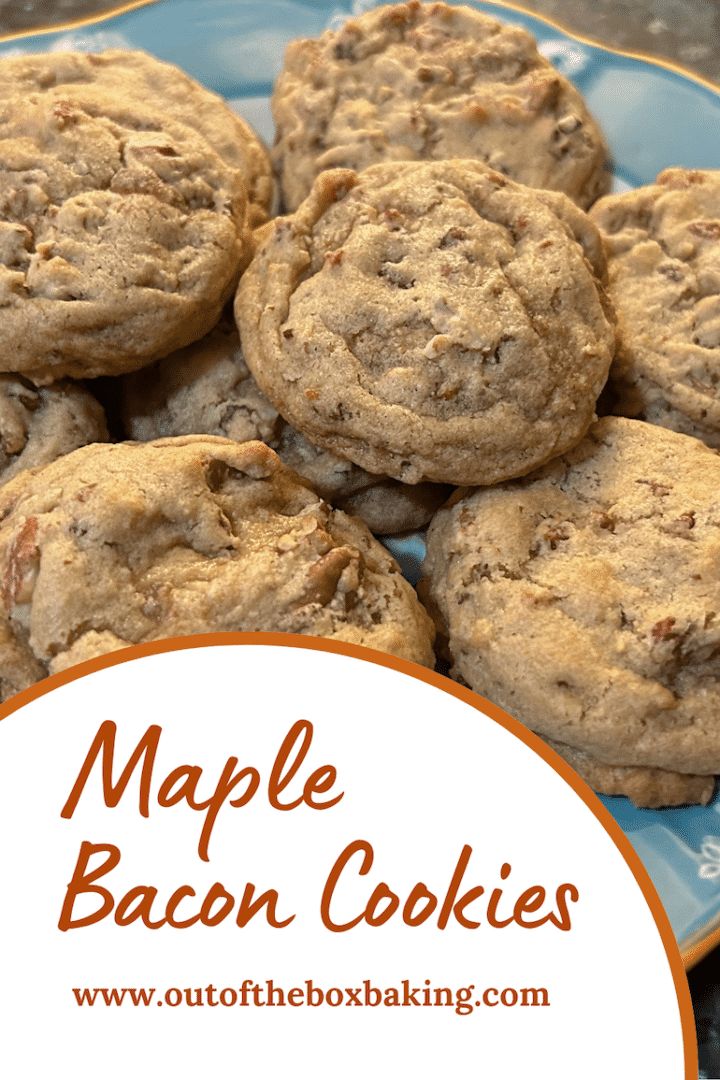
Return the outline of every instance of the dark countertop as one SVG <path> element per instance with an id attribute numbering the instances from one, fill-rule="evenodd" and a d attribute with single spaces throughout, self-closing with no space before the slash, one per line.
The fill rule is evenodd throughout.
<path id="1" fill-rule="evenodd" d="M 689 980 L 693 1000 L 700 1053 L 701 1080 L 720 1080 L 720 950 L 717 950 L 690 973 Z"/>
<path id="2" fill-rule="evenodd" d="M 720 84 L 720 0 L 596 0 L 580 7 L 575 0 L 518 0 L 518 5 L 563 24 L 570 30 L 623 50 L 659 56 L 695 70 L 707 78 Z M 720 949 L 699 965 L 689 976 L 697 1023 L 702 1080 L 720 1080 Z M 61 23 L 118 8 L 117 0 L 0 0 L 0 34 Z"/>

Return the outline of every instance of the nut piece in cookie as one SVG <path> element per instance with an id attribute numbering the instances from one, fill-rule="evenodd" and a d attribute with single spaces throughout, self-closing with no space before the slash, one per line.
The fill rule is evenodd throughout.
<path id="1" fill-rule="evenodd" d="M 671 168 L 660 174 L 653 185 L 603 199 L 594 207 L 591 216 L 603 234 L 608 255 L 609 291 L 615 307 L 618 321 L 618 347 L 610 378 L 611 410 L 625 416 L 640 418 L 699 438 L 716 448 L 720 448 L 720 172 Z"/>
<path id="2" fill-rule="evenodd" d="M 125 378 L 122 389 L 124 426 L 127 437 L 141 441 L 187 434 L 209 434 L 244 441 L 258 438 L 276 450 L 285 464 L 296 471 L 310 486 L 332 505 L 360 517 L 373 532 L 387 535 L 423 527 L 450 493 L 450 488 L 432 484 L 406 485 L 388 478 L 373 475 L 328 451 L 316 447 L 284 421 L 260 390 L 246 367 L 236 328 L 230 320 L 223 320 L 204 340 L 177 352 L 149 368 Z"/>
<path id="3" fill-rule="evenodd" d="M 585 214 L 561 194 L 524 188 L 473 160 L 376 165 L 359 174 L 339 169 L 324 173 L 296 214 L 270 223 L 262 232 L 257 252 L 238 289 L 235 310 L 247 364 L 261 389 L 288 421 L 314 444 L 350 460 L 367 471 L 409 483 L 490 484 L 526 473 L 580 441 L 593 418 L 596 400 L 606 380 L 614 347 L 612 317 L 603 292 L 604 260 L 598 233 Z"/>
<path id="4" fill-rule="evenodd" d="M 291 42 L 271 100 L 277 133 L 274 157 L 286 208 L 294 210 L 308 194 L 317 175 L 328 168 L 345 167 L 359 171 L 373 164 L 392 161 L 473 158 L 529 186 L 562 191 L 584 209 L 608 190 L 607 147 L 579 92 L 538 52 L 534 38 L 522 28 L 505 25 L 466 6 L 414 2 L 379 7 L 315 38 Z"/>
<path id="5" fill-rule="evenodd" d="M 260 442 L 238 443 L 206 435 L 141 443 L 97 444 L 79 449 L 42 468 L 23 472 L 0 489 L 0 570 L 3 600 L 0 615 L 0 687 L 4 698 L 51 673 L 83 660 L 130 644 L 207 631 L 260 630 L 311 634 L 373 647 L 428 665 L 433 664 L 433 625 L 392 558 L 359 521 L 329 507 L 284 467 L 274 452 Z"/>
<path id="6" fill-rule="evenodd" d="M 92 377 L 132 371 L 200 337 L 215 324 L 250 255 L 250 233 L 246 223 L 246 194 L 241 172 L 228 166 L 194 130 L 142 103 L 91 87 L 80 90 L 67 102 L 41 92 L 0 102 L 0 371 L 25 373 L 37 383 L 50 383 L 61 376 Z"/>
<path id="7" fill-rule="evenodd" d="M 66 382 L 38 388 L 22 376 L 0 375 L 0 484 L 7 482 L 24 469 L 40 467 L 88 443 L 107 441 L 108 435 L 104 413 L 100 404 L 89 391 L 76 384 Z"/>
<path id="8" fill-rule="evenodd" d="M 720 773 L 720 456 L 698 440 L 638 421 L 609 417 L 598 422 L 575 450 L 521 481 L 461 495 L 437 513 L 429 530 L 423 585 L 451 653 L 454 673 L 540 734 L 590 755 L 597 765 L 652 768 L 704 777 Z"/>
<path id="9" fill-rule="evenodd" d="M 254 228 L 267 220 L 273 197 L 272 168 L 267 151 L 256 133 L 245 120 L 235 114 L 223 99 L 202 86 L 178 68 L 141 51 L 112 49 L 96 53 L 56 52 L 5 58 L 0 61 L 0 102 L 42 91 L 66 108 L 76 96 L 95 88 L 121 99 L 153 104 L 159 111 L 195 130 L 230 168 L 240 172 L 248 193 L 248 222 Z"/>

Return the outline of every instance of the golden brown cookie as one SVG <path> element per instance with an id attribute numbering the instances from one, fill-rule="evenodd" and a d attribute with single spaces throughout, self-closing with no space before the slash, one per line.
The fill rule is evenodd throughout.
<path id="1" fill-rule="evenodd" d="M 40 469 L 25 471 L 0 489 L 0 566 L 3 608 L 0 617 L 0 688 L 4 698 L 49 674 L 85 659 L 135 643 L 207 631 L 277 631 L 310 634 L 366 645 L 429 665 L 433 664 L 432 624 L 394 560 L 359 521 L 332 509 L 282 465 L 276 454 L 261 442 L 237 443 L 205 435 L 144 443 L 98 444 L 80 449 Z"/>
<path id="2" fill-rule="evenodd" d="M 412 2 L 376 8 L 315 39 L 291 41 L 271 100 L 277 133 L 274 157 L 286 207 L 293 210 L 305 199 L 317 175 L 327 168 L 346 167 L 359 171 L 379 162 L 474 158 L 529 186 L 562 191 L 584 208 L 608 190 L 607 149 L 602 135 L 578 91 L 538 52 L 534 38 L 524 29 L 503 24 L 466 6 Z"/>
<path id="3" fill-rule="evenodd" d="M 68 104 L 41 93 L 0 101 L 0 322 L 3 332 L 0 344 L 0 370 L 23 372 L 37 382 L 51 382 L 61 376 L 90 377 L 131 371 L 203 335 L 213 326 L 251 253 L 243 179 L 238 170 L 229 168 L 192 129 L 137 101 L 89 88 Z"/>
<path id="4" fill-rule="evenodd" d="M 699 776 L 646 767 L 616 766 L 600 763 L 584 751 L 547 739 L 547 743 L 570 764 L 586 783 L 596 791 L 607 795 L 628 797 L 635 805 L 645 808 L 658 808 L 709 803 L 715 790 L 716 778 L 712 776 Z"/>
<path id="5" fill-rule="evenodd" d="M 673 168 L 661 173 L 653 185 L 601 200 L 591 214 L 604 236 L 609 262 L 609 288 L 618 320 L 618 350 L 611 372 L 611 411 L 638 418 L 698 437 L 720 449 L 720 171 L 704 171 Z"/>
<path id="6" fill-rule="evenodd" d="M 103 409 L 97 400 L 83 387 L 67 382 L 39 388 L 20 376 L 0 375 L 0 483 L 5 483 L 24 469 L 38 467 L 89 443 L 107 441 L 108 435 Z"/>
<path id="7" fill-rule="evenodd" d="M 640 421 L 609 417 L 598 422 L 578 448 L 521 481 L 464 494 L 437 513 L 429 530 L 424 587 L 447 640 L 455 674 L 539 733 L 590 755 L 598 764 L 652 768 L 707 777 L 720 771 L 720 456 L 699 441 Z"/>
<path id="8" fill-rule="evenodd" d="M 286 419 L 312 442 L 372 472 L 409 483 L 490 484 L 525 473 L 579 442 L 593 419 L 596 400 L 607 378 L 615 337 L 601 282 L 605 270 L 599 235 L 586 216 L 564 196 L 523 187 L 473 160 L 374 165 L 361 174 L 340 170 L 324 173 L 295 215 L 272 222 L 262 231 L 256 256 L 240 283 L 235 310 L 247 363 L 262 390 Z"/>
<path id="9" fill-rule="evenodd" d="M 218 96 L 199 84 L 180 69 L 141 51 L 112 49 L 98 53 L 54 52 L 3 58 L 0 62 L 0 101 L 42 92 L 59 102 L 72 103 L 73 98 L 87 90 L 98 89 L 125 100 L 129 98 L 147 104 L 194 129 L 231 168 L 240 172 L 247 188 L 249 207 L 249 223 L 253 228 L 267 220 L 273 197 L 272 169 L 268 154 L 257 133 Z"/>
<path id="10" fill-rule="evenodd" d="M 373 532 L 387 535 L 423 527 L 450 493 L 450 488 L 434 484 L 405 485 L 388 478 L 375 476 L 327 451 L 316 447 L 284 421 L 256 385 L 245 364 L 236 328 L 230 320 L 224 320 L 204 339 L 125 379 L 122 387 L 124 429 L 129 438 L 144 441 L 162 437 L 192 434 L 208 434 L 240 440 L 260 439 L 277 451 L 282 459 L 332 505 L 362 518 Z"/>

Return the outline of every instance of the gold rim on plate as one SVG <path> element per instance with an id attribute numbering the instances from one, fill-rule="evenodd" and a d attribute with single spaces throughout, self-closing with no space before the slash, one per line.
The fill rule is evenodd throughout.
<path id="1" fill-rule="evenodd" d="M 60 33 L 82 27 L 100 23 L 135 10 L 154 4 L 158 0 L 131 0 L 114 8 L 91 15 L 81 17 L 62 23 L 54 23 L 11 32 L 6 34 L 0 34 L 0 43 L 53 33 Z"/>
<path id="2" fill-rule="evenodd" d="M 607 44 L 598 39 L 587 36 L 550 17 L 507 0 L 482 0 L 491 5 L 513 11 L 542 22 L 566 36 L 582 43 L 612 54 L 639 61 L 680 75 L 720 95 L 720 85 L 689 68 L 685 67 L 666 58 L 635 51 L 623 50 Z M 159 0 L 132 0 L 106 11 L 67 22 L 42 26 L 0 35 L 0 42 L 65 31 L 106 21 L 121 15 L 159 2 Z"/>

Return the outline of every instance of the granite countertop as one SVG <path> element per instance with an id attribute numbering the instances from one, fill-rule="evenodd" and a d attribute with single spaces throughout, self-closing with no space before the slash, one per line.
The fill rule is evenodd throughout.
<path id="1" fill-rule="evenodd" d="M 626 51 L 648 54 L 668 59 L 697 72 L 720 85 L 720 0 L 598 0 L 580 5 L 574 0 L 516 0 L 520 6 L 563 24 L 570 30 Z M 720 949 L 695 969 L 690 976 L 700 1046 L 701 1076 L 704 1080 L 720 1080 Z M 115 0 L 0 0 L 0 34 L 67 22 L 122 6 Z"/>

